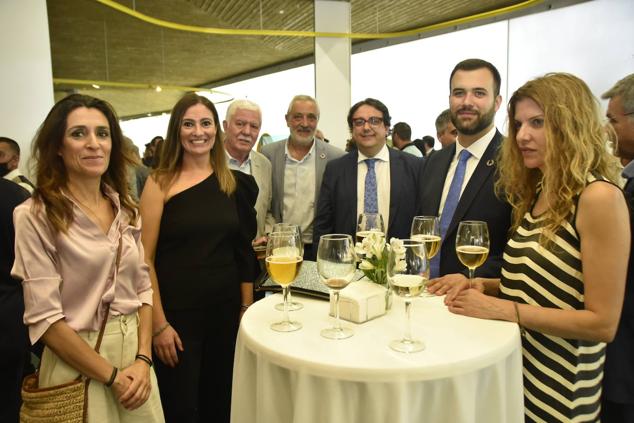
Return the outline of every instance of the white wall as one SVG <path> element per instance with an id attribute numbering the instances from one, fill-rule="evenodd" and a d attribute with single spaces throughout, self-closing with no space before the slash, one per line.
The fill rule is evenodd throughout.
<path id="1" fill-rule="evenodd" d="M 46 2 L 41 0 L 1 0 L 0 8 L 0 135 L 14 139 L 20 144 L 21 150 L 20 166 L 24 174 L 28 172 L 26 168 L 32 139 L 54 102 L 50 48 Z"/>
<path id="2" fill-rule="evenodd" d="M 595 0 L 555 10 L 504 21 L 353 55 L 352 60 L 352 104 L 367 97 L 376 97 L 387 105 L 393 118 L 392 124 L 403 120 L 411 125 L 414 138 L 428 134 L 435 136 L 434 120 L 441 111 L 448 107 L 448 79 L 453 66 L 463 58 L 478 57 L 491 61 L 501 72 L 503 105 L 495 118 L 498 128 L 505 129 L 505 105 L 510 93 L 531 78 L 548 72 L 559 71 L 571 72 L 585 80 L 598 98 L 619 79 L 634 71 L 634 0 Z M 268 132 L 278 138 L 288 134 L 284 118 L 290 99 L 296 94 L 314 94 L 314 69 L 310 65 L 217 88 L 238 98 L 245 97 L 259 103 L 264 112 L 262 132 Z M 228 105 L 218 105 L 222 119 Z M 145 138 L 149 140 L 154 132 L 154 127 Z M 332 140 L 340 145 L 343 140 Z"/>

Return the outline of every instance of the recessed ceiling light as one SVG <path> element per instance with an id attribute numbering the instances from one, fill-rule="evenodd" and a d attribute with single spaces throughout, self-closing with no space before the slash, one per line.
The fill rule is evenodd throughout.
<path id="1" fill-rule="evenodd" d="M 100 85 L 96 84 L 92 84 L 92 87 L 96 89 L 100 89 Z"/>
<path id="2" fill-rule="evenodd" d="M 155 88 L 156 93 L 157 92 L 161 92 L 162 90 L 162 88 L 161 87 L 157 85 Z"/>

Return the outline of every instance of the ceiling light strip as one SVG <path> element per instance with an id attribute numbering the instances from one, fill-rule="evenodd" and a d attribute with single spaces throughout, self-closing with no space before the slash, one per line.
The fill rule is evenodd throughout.
<path id="1" fill-rule="evenodd" d="M 546 0 L 528 0 L 509 6 L 468 16 L 410 30 L 387 33 L 348 33 L 303 31 L 269 30 L 227 29 L 186 25 L 155 18 L 138 12 L 111 0 L 95 0 L 97 2 L 138 19 L 151 24 L 175 30 L 216 35 L 251 36 L 296 37 L 306 37 L 313 38 L 317 37 L 334 38 L 369 39 L 384 39 L 410 36 L 455 26 L 467 24 L 478 20 L 487 19 L 537 6 Z"/>
<path id="2" fill-rule="evenodd" d="M 158 92 L 158 87 L 162 90 L 191 91 L 203 91 L 215 94 L 230 96 L 230 94 L 219 90 L 207 88 L 175 85 L 156 84 L 134 83 L 109 81 L 89 80 L 58 78 L 53 78 L 54 85 L 60 85 L 81 86 L 92 87 L 97 84 L 101 88 L 108 87 L 112 88 L 145 89 L 153 90 Z"/>

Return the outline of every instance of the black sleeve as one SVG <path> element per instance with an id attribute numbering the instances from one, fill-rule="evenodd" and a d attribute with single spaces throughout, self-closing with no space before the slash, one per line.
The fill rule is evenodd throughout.
<path id="1" fill-rule="evenodd" d="M 257 227 L 255 204 L 259 190 L 253 177 L 238 171 L 232 171 L 236 180 L 236 190 L 234 194 L 238 216 L 240 224 L 240 235 L 235 244 L 235 256 L 240 277 L 240 282 L 253 282 L 259 273 L 259 266 L 252 245 L 252 240 L 256 237 Z"/>

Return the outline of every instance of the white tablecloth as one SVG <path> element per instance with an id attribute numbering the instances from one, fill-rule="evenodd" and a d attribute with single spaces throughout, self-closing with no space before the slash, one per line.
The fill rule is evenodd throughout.
<path id="1" fill-rule="evenodd" d="M 300 331 L 279 334 L 269 328 L 270 323 L 281 320 L 283 314 L 272 307 L 281 300 L 280 294 L 267 297 L 250 307 L 242 319 L 236 347 L 233 381 L 231 422 L 236 423 L 312 423 L 341 422 L 377 423 L 410 422 L 461 422 L 523 422 L 523 401 L 521 347 L 518 326 L 511 323 L 470 318 L 451 314 L 438 297 L 415 299 L 412 309 L 412 334 L 426 343 L 425 351 L 409 354 L 398 353 L 388 347 L 389 341 L 402 337 L 405 325 L 404 303 L 396 297 L 391 311 L 386 315 L 362 324 L 342 323 L 354 329 L 354 336 L 345 340 L 328 340 L 320 336 L 320 330 L 332 325 L 333 319 L 327 316 L 328 302 L 295 296 L 304 305 L 304 309 L 290 314 L 292 319 L 300 321 L 304 326 Z"/>

